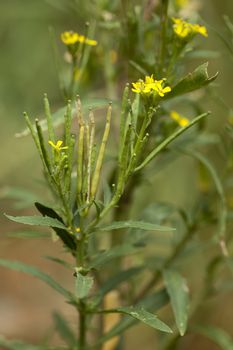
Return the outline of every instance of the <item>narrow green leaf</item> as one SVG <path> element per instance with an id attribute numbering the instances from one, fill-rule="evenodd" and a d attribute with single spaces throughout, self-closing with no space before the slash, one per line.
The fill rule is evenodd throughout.
<path id="1" fill-rule="evenodd" d="M 58 332 L 61 337 L 66 343 L 70 348 L 72 348 L 76 345 L 77 341 L 75 336 L 73 332 L 69 326 L 68 323 L 60 313 L 54 311 L 53 316 L 56 328 Z"/>
<path id="2" fill-rule="evenodd" d="M 45 258 L 60 265 L 61 265 L 66 268 L 70 270 L 73 270 L 74 267 L 71 264 L 64 260 L 53 256 L 45 256 Z"/>
<path id="3" fill-rule="evenodd" d="M 209 77 L 207 69 L 208 67 L 208 62 L 205 63 L 199 66 L 191 73 L 190 73 L 181 80 L 178 84 L 173 87 L 171 92 L 167 94 L 164 98 L 167 99 L 171 98 L 191 92 L 203 87 L 207 85 L 216 79 L 218 75 L 218 73 L 211 77 Z"/>
<path id="4" fill-rule="evenodd" d="M 108 231 L 121 229 L 125 228 L 126 229 L 131 228 L 144 230 L 153 231 L 168 231 L 175 230 L 175 228 L 164 226 L 159 225 L 151 223 L 140 221 L 116 221 L 109 225 L 105 226 L 97 226 L 96 229 L 102 231 Z"/>
<path id="5" fill-rule="evenodd" d="M 217 231 L 217 235 L 219 242 L 221 248 L 224 255 L 227 257 L 228 253 L 225 241 L 226 226 L 227 216 L 227 207 L 225 195 L 223 187 L 220 179 L 215 169 L 208 159 L 197 151 L 186 149 L 187 150 L 182 150 L 182 152 L 193 157 L 202 163 L 206 168 L 211 176 L 213 181 L 215 185 L 216 190 L 219 196 L 221 204 L 219 216 L 219 227 Z"/>
<path id="6" fill-rule="evenodd" d="M 136 267 L 133 267 L 126 270 L 121 271 L 115 275 L 114 275 L 111 277 L 103 284 L 98 293 L 103 295 L 114 289 L 121 283 L 130 279 L 142 271 L 146 267 L 144 266 L 140 266 Z"/>
<path id="7" fill-rule="evenodd" d="M 152 160 L 162 151 L 173 141 L 187 130 L 193 126 L 201 120 L 209 115 L 210 114 L 209 112 L 200 115 L 193 119 L 187 126 L 183 127 L 182 127 L 177 130 L 171 135 L 157 146 L 145 159 L 135 170 L 136 171 L 140 170 L 143 168 Z"/>
<path id="8" fill-rule="evenodd" d="M 199 325 L 194 327 L 194 331 L 195 331 L 207 337 L 212 340 L 212 341 L 218 345 L 219 345 L 222 350 L 233 350 L 233 338 L 225 331 L 215 326 L 209 325 Z"/>
<path id="9" fill-rule="evenodd" d="M 113 259 L 119 257 L 135 253 L 137 252 L 139 248 L 129 244 L 123 244 L 110 249 L 103 252 L 100 252 L 97 256 L 92 259 L 90 263 L 89 268 L 98 268 L 106 264 Z"/>
<path id="10" fill-rule="evenodd" d="M 129 60 L 129 64 L 138 71 L 138 72 L 144 76 L 148 75 L 149 73 L 140 65 L 134 61 L 133 60 Z"/>
<path id="11" fill-rule="evenodd" d="M 182 337 L 185 333 L 187 328 L 188 317 L 189 299 L 189 291 L 187 286 L 186 281 L 180 274 L 175 271 L 170 270 L 166 270 L 163 272 L 163 276 L 168 293 L 170 298 L 173 311 L 175 316 L 176 324 Z"/>
<path id="12" fill-rule="evenodd" d="M 94 281 L 93 277 L 88 276 L 84 276 L 80 273 L 77 271 L 76 270 L 76 275 L 75 292 L 76 296 L 78 299 L 82 299 L 88 296 L 89 293 L 93 285 Z"/>
<path id="13" fill-rule="evenodd" d="M 43 281 L 58 292 L 64 296 L 69 299 L 73 296 L 71 293 L 65 289 L 59 284 L 51 277 L 45 273 L 32 266 L 16 261 L 12 261 L 4 259 L 0 259 L 0 266 L 1 266 L 14 270 L 28 274 L 29 274 Z"/>
<path id="14" fill-rule="evenodd" d="M 168 303 L 168 297 L 167 293 L 165 289 L 162 289 L 146 297 L 140 301 L 139 306 L 152 310 L 155 312 Z M 97 345 L 99 345 L 110 339 L 115 336 L 117 336 L 122 333 L 129 328 L 135 325 L 139 322 L 139 320 L 128 316 L 126 316 L 106 334 L 100 338 L 99 339 L 97 343 Z"/>
<path id="15" fill-rule="evenodd" d="M 168 333 L 172 333 L 172 330 L 163 322 L 157 318 L 157 316 L 147 311 L 142 308 L 136 307 L 122 307 L 116 309 L 118 312 L 123 313 L 132 317 L 142 322 L 155 329 Z"/>
<path id="16" fill-rule="evenodd" d="M 23 224 L 29 225 L 46 226 L 59 228 L 66 229 L 65 225 L 56 219 L 45 216 L 12 216 L 5 214 L 4 214 L 6 217 L 12 221 Z"/>
<path id="17" fill-rule="evenodd" d="M 71 250 L 73 255 L 75 254 L 77 246 L 76 238 L 68 232 L 67 233 L 66 229 L 57 228 L 54 226 L 52 226 L 54 230 L 58 236 L 62 241 L 65 245 L 67 247 Z M 47 217 L 58 220 L 62 225 L 63 223 L 63 221 L 61 217 L 57 214 L 55 210 L 40 203 L 36 202 L 35 205 L 38 211 L 45 217 Z"/>

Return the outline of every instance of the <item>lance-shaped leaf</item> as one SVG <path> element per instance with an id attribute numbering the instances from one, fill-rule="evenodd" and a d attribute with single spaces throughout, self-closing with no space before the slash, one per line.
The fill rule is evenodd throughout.
<path id="1" fill-rule="evenodd" d="M 181 336 L 185 334 L 187 327 L 188 316 L 189 298 L 189 294 L 188 296 L 189 291 L 185 280 L 180 274 L 175 271 L 170 270 L 166 270 L 163 272 L 163 276 L 167 290 L 169 295 L 177 326 Z"/>
<path id="2" fill-rule="evenodd" d="M 12 261 L 4 259 L 0 259 L 0 266 L 1 266 L 14 270 L 28 274 L 29 274 L 43 281 L 58 292 L 64 296 L 68 299 L 73 299 L 71 293 L 65 289 L 59 284 L 51 277 L 45 273 L 32 266 L 16 261 Z"/>
<path id="3" fill-rule="evenodd" d="M 219 223 L 219 227 L 216 233 L 216 235 L 218 239 L 220 247 L 222 251 L 223 255 L 228 256 L 228 251 L 225 240 L 226 229 L 227 213 L 227 208 L 226 199 L 222 183 L 216 170 L 208 159 L 200 153 L 196 151 L 188 149 L 182 149 L 182 152 L 193 157 L 202 163 L 208 171 L 215 185 L 216 191 L 219 197 L 221 206 L 219 211 L 219 215 L 218 219 Z"/>
<path id="4" fill-rule="evenodd" d="M 23 224 L 30 225 L 44 226 L 60 228 L 64 229 L 66 228 L 65 225 L 56 219 L 45 216 L 46 217 L 38 216 L 13 216 L 5 214 L 4 214 L 6 217 L 12 221 Z"/>
<path id="5" fill-rule="evenodd" d="M 67 320 L 65 320 L 63 316 L 59 313 L 58 312 L 54 312 L 53 314 L 53 318 L 55 323 L 56 328 L 58 332 L 61 337 L 66 343 L 70 348 L 74 348 L 77 342 L 77 340 L 72 330 L 69 326 Z"/>
<path id="6" fill-rule="evenodd" d="M 140 221 L 116 221 L 109 225 L 103 226 L 97 226 L 96 229 L 102 231 L 108 231 L 122 229 L 126 229 L 131 228 L 144 230 L 153 231 L 168 231 L 175 230 L 175 228 L 169 227 L 151 223 Z"/>
<path id="7" fill-rule="evenodd" d="M 76 251 L 77 245 L 75 237 L 73 236 L 68 232 L 64 229 L 53 226 L 52 227 L 58 236 L 69 249 L 74 252 Z M 39 212 L 45 217 L 49 217 L 53 219 L 55 219 L 62 223 L 64 227 L 64 223 L 61 217 L 51 208 L 47 207 L 40 203 L 36 202 L 35 205 Z"/>
<path id="8" fill-rule="evenodd" d="M 163 98 L 167 99 L 171 98 L 191 92 L 201 88 L 207 85 L 216 79 L 218 75 L 218 73 L 211 77 L 209 77 L 208 72 L 208 62 L 205 63 L 199 66 L 191 73 L 190 73 L 186 76 L 172 88 L 172 91 Z"/>
<path id="9" fill-rule="evenodd" d="M 140 301 L 140 306 L 142 306 L 145 308 L 152 310 L 155 312 L 168 303 L 168 297 L 167 293 L 165 289 L 162 289 L 146 297 Z M 133 326 L 139 322 L 139 320 L 138 319 L 127 316 L 126 315 L 123 319 L 106 334 L 99 338 L 96 345 L 99 345 L 112 338 L 113 337 L 123 333 L 125 330 Z"/>
<path id="10" fill-rule="evenodd" d="M 165 323 L 160 320 L 159 320 L 157 316 L 147 311 L 143 308 L 139 307 L 121 307 L 111 310 L 103 310 L 103 312 L 119 312 L 130 316 L 138 320 L 155 329 L 168 333 L 172 333 L 172 330 Z"/>
<path id="11" fill-rule="evenodd" d="M 127 255 L 136 253 L 139 249 L 139 247 L 134 246 L 130 244 L 123 244 L 115 247 L 102 252 L 101 252 L 92 259 L 89 265 L 89 268 L 94 268 L 96 269 L 106 264 L 113 259 L 119 257 Z"/>
<path id="12" fill-rule="evenodd" d="M 200 115 L 195 118 L 188 124 L 184 127 L 182 127 L 177 130 L 173 133 L 150 152 L 149 154 L 144 160 L 135 170 L 136 171 L 140 170 L 143 168 L 151 161 L 162 151 L 173 141 L 187 130 L 193 126 L 201 120 L 209 115 L 211 113 L 207 112 L 209 113 L 204 113 Z"/>
<path id="13" fill-rule="evenodd" d="M 126 270 L 121 271 L 107 279 L 105 283 L 103 284 L 102 285 L 98 292 L 98 294 L 102 295 L 106 294 L 117 287 L 119 284 L 125 281 L 132 280 L 133 277 L 143 271 L 146 267 L 146 266 L 141 265 L 143 266 L 133 267 Z"/>
<path id="14" fill-rule="evenodd" d="M 215 343 L 223 350 L 233 350 L 233 338 L 225 331 L 224 330 L 212 325 L 200 325 L 193 327 L 193 330 L 207 337 L 213 341 Z"/>
<path id="15" fill-rule="evenodd" d="M 91 288 L 92 288 L 94 281 L 92 277 L 83 275 L 77 271 L 76 270 L 75 276 L 76 274 L 75 292 L 76 296 L 78 299 L 82 299 L 88 296 L 89 293 Z"/>

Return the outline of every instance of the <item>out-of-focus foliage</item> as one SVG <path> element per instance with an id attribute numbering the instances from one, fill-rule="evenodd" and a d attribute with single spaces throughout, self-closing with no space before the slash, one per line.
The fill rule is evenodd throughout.
<path id="1" fill-rule="evenodd" d="M 199 7 L 197 1 L 170 1 L 169 18 L 165 17 L 167 1 L 91 1 L 67 0 L 25 1 L 23 6 L 14 0 L 10 3 L 1 4 L 1 37 L 2 51 L 0 69 L 1 75 L 0 90 L 2 98 L 0 105 L 2 127 L 0 133 L 4 145 L 1 197 L 17 199 L 15 209 L 24 210 L 36 201 L 36 207 L 42 216 L 32 216 L 30 212 L 7 216 L 13 221 L 30 225 L 47 226 L 53 229 L 52 239 L 60 239 L 68 252 L 77 259 L 76 263 L 60 256 L 47 257 L 52 261 L 70 270 L 67 275 L 75 277 L 68 289 L 47 274 L 32 266 L 5 259 L 0 260 L 0 265 L 38 277 L 61 294 L 80 312 L 80 335 L 78 343 L 76 332 L 59 312 L 54 313 L 55 328 L 69 348 L 85 349 L 84 329 L 94 313 L 101 326 L 94 322 L 88 330 L 92 334 L 87 343 L 105 344 L 104 350 L 129 347 L 121 334 L 139 321 L 168 334 L 158 339 L 155 345 L 160 349 L 186 349 L 184 333 L 204 335 L 224 349 L 232 349 L 231 321 L 216 322 L 213 298 L 219 302 L 221 310 L 228 311 L 228 293 L 232 293 L 232 242 L 230 233 L 232 226 L 232 105 L 229 94 L 232 79 L 233 26 L 231 19 L 232 3 L 207 1 Z M 21 111 L 26 109 L 33 117 L 39 117 L 33 134 L 55 202 L 39 176 L 41 172 L 25 128 Z M 60 40 L 60 32 L 73 30 L 98 43 L 94 47 L 82 46 L 76 54 Z M 76 112 L 75 94 L 81 97 L 83 114 L 87 116 L 89 108 L 93 108 L 97 127 L 96 145 L 90 146 L 92 113 L 89 124 L 83 121 L 78 107 L 79 129 L 71 120 Z M 201 37 L 203 30 L 198 27 L 190 34 L 174 35 L 174 18 L 180 17 L 207 26 L 208 39 Z M 112 138 L 105 149 L 110 123 L 110 111 L 105 126 L 101 115 L 103 107 L 110 98 L 113 102 Z M 3 347 L 11 349 L 48 349 L 47 345 L 39 348 L 0 338 Z M 90 150 L 80 167 L 82 126 L 86 129 L 84 139 Z M 81 174 L 85 174 L 80 189 L 74 190 L 73 184 L 77 172 L 78 182 Z M 75 137 L 78 141 L 77 166 L 72 164 Z M 172 312 L 159 312 L 160 320 L 153 314 L 170 302 Z M 45 113 L 41 107 L 44 91 L 48 94 L 52 113 L 48 112 L 48 100 L 45 96 Z M 30 231 L 11 232 L 10 236 L 28 238 Z M 32 237 L 50 237 L 49 232 L 33 231 Z M 59 146 L 51 128 L 53 122 L 57 133 L 64 143 Z M 114 320 L 111 330 L 105 323 L 109 316 L 112 311 Z M 134 94 L 128 86 L 122 94 L 126 82 L 134 82 Z M 220 7 L 229 16 L 219 17 Z M 107 223 L 101 221 L 112 208 L 112 214 L 106 216 Z M 206 117 L 208 108 L 213 111 L 212 116 Z M 100 130 L 105 129 L 104 136 L 101 143 Z M 163 289 L 152 290 L 163 282 Z M 104 152 L 106 163 L 102 171 L 102 165 Z M 47 144 L 47 128 L 51 145 Z M 19 138 L 8 137 L 17 132 Z M 43 343 L 49 345 L 50 335 Z M 34 129 L 26 116 L 29 128 Z M 82 190 L 90 187 L 88 194 Z M 87 185 L 91 177 L 92 186 Z M 90 240 L 86 251 L 85 243 Z"/>

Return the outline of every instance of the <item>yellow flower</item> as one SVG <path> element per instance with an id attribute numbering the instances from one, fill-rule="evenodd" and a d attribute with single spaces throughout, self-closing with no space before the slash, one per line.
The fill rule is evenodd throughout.
<path id="1" fill-rule="evenodd" d="M 85 41 L 86 44 L 92 46 L 96 46 L 97 45 L 97 41 L 95 40 L 86 38 Z"/>
<path id="2" fill-rule="evenodd" d="M 163 87 L 164 81 L 165 79 L 157 81 L 155 80 L 151 87 L 151 89 L 158 93 L 160 97 L 164 97 L 165 94 L 171 91 L 171 87 L 167 86 L 165 87 Z"/>
<path id="3" fill-rule="evenodd" d="M 91 46 L 95 46 L 97 45 L 97 41 L 92 39 L 87 38 L 83 35 L 81 35 L 75 32 L 71 31 L 67 31 L 61 34 L 61 38 L 62 42 L 66 45 L 73 45 L 77 43 L 84 43 Z"/>
<path id="4" fill-rule="evenodd" d="M 79 41 L 79 37 L 78 33 L 71 31 L 66 31 L 61 34 L 61 38 L 62 42 L 66 45 L 72 45 L 78 42 Z"/>
<path id="5" fill-rule="evenodd" d="M 171 111 L 170 113 L 170 117 L 175 121 L 182 127 L 184 127 L 188 125 L 189 124 L 189 120 L 175 111 Z"/>
<path id="6" fill-rule="evenodd" d="M 57 152 L 60 152 L 61 150 L 68 149 L 68 146 L 61 147 L 63 143 L 63 141 L 59 140 L 58 140 L 56 144 L 51 141 L 48 141 L 49 145 L 54 148 Z"/>
<path id="7" fill-rule="evenodd" d="M 194 24 L 193 27 L 193 28 L 195 32 L 200 34 L 206 37 L 208 37 L 208 35 L 207 30 L 205 26 L 202 26 L 198 24 Z"/>
<path id="8" fill-rule="evenodd" d="M 155 93 L 159 95 L 160 97 L 164 97 L 165 94 L 171 91 L 171 89 L 169 86 L 163 87 L 165 79 L 159 80 L 155 80 L 153 77 L 153 75 L 149 76 L 147 76 L 145 77 L 145 81 L 139 80 L 135 83 L 132 83 L 133 89 L 132 87 L 132 91 L 137 93 L 144 94 L 148 94 Z"/>
<path id="9" fill-rule="evenodd" d="M 145 87 L 145 83 L 141 80 L 137 80 L 139 81 L 135 83 L 132 83 L 133 88 L 132 89 L 133 92 L 140 93 L 144 92 Z"/>
<path id="10" fill-rule="evenodd" d="M 146 76 L 145 79 L 145 84 L 153 84 L 155 80 L 154 81 L 153 74 L 150 76 Z"/>
<path id="11" fill-rule="evenodd" d="M 198 33 L 206 37 L 208 36 L 207 30 L 206 27 L 202 26 L 198 24 L 192 24 L 185 21 L 179 18 L 172 18 L 173 22 L 174 22 L 173 29 L 175 33 L 179 38 L 184 39 L 192 36 Z"/>

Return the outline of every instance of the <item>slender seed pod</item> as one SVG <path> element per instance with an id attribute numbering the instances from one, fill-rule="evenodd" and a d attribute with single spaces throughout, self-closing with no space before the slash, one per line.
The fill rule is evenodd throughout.
<path id="1" fill-rule="evenodd" d="M 65 174 L 65 188 L 69 198 L 70 200 L 71 190 L 72 175 L 73 163 L 73 157 L 74 151 L 75 139 L 74 135 L 71 135 L 70 139 L 69 146 L 67 153 L 67 170 Z"/>
<path id="2" fill-rule="evenodd" d="M 125 139 L 125 143 L 123 148 L 121 158 L 118 165 L 119 167 L 118 179 L 116 191 L 114 196 L 116 199 L 120 197 L 124 188 L 125 180 L 125 176 L 128 164 L 128 158 L 130 146 L 130 143 L 126 141 L 129 140 L 132 131 L 132 127 L 131 124 L 129 124 L 127 130 Z"/>
<path id="3" fill-rule="evenodd" d="M 71 101 L 69 100 L 68 102 L 66 111 L 65 116 L 65 145 L 70 146 L 71 136 L 71 128 L 72 114 Z"/>
<path id="4" fill-rule="evenodd" d="M 121 112 L 120 119 L 120 148 L 119 157 L 121 156 L 122 150 L 124 146 L 124 141 L 126 132 L 125 128 L 126 122 L 126 118 L 128 114 L 128 104 L 129 88 L 129 84 L 127 83 L 123 93 L 122 102 Z"/>
<path id="5" fill-rule="evenodd" d="M 44 161 L 45 164 L 49 173 L 51 174 L 51 164 L 46 147 L 45 146 L 44 139 L 41 127 L 39 124 L 39 120 L 37 118 L 35 121 L 38 137 L 42 154 Z"/>
<path id="6" fill-rule="evenodd" d="M 90 139 L 88 151 L 88 155 L 87 170 L 87 202 L 88 204 L 90 200 L 90 196 L 91 178 L 92 163 L 93 155 L 94 140 L 95 134 L 95 124 L 94 115 L 92 111 L 93 110 L 90 110 L 89 117 Z"/>
<path id="7" fill-rule="evenodd" d="M 23 114 L 27 125 L 30 131 L 35 144 L 38 150 L 40 156 L 44 164 L 44 162 L 43 156 L 42 152 L 38 136 L 36 132 L 35 128 L 31 122 L 30 118 L 29 117 L 25 111 L 24 114 Z"/>
<path id="8" fill-rule="evenodd" d="M 84 134 L 85 128 L 83 118 L 82 116 L 81 105 L 80 99 L 78 97 L 77 104 L 77 116 L 79 125 L 78 144 L 77 166 L 77 199 L 78 205 L 82 205 L 82 201 L 81 196 L 82 192 L 83 180 L 83 163 L 84 143 Z"/>
<path id="9" fill-rule="evenodd" d="M 47 121 L 48 130 L 49 140 L 52 140 L 50 141 L 55 142 L 55 135 L 53 125 L 52 115 L 51 112 L 48 98 L 46 92 L 44 95 L 44 106 L 45 114 Z"/>
<path id="10" fill-rule="evenodd" d="M 88 176 L 87 172 L 88 164 L 88 155 L 90 139 L 90 133 L 89 126 L 86 122 L 85 125 L 84 141 L 84 145 L 83 164 L 83 181 L 82 196 L 83 202 L 86 202 L 88 189 Z"/>
<path id="11" fill-rule="evenodd" d="M 98 155 L 92 181 L 91 186 L 91 200 L 94 200 L 98 187 L 100 175 L 100 173 L 103 161 L 106 145 L 108 138 L 110 130 L 111 118 L 112 110 L 112 106 L 110 102 L 108 109 L 105 128 L 103 136 Z"/>

